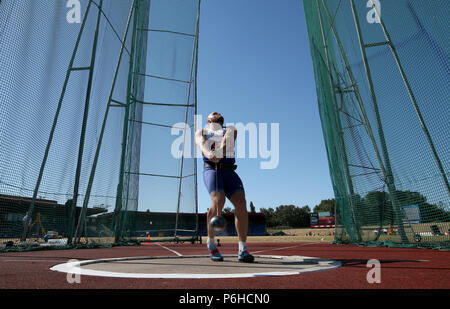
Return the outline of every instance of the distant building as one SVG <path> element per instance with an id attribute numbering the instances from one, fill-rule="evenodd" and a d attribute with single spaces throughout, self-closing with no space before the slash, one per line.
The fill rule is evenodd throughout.
<path id="1" fill-rule="evenodd" d="M 22 221 L 29 209 L 32 199 L 27 197 L 23 197 L 6 195 L 0 195 L 0 238 L 20 238 L 23 231 L 23 226 Z M 67 209 L 65 205 L 58 204 L 56 201 L 41 199 L 36 199 L 32 216 L 32 222 L 35 222 L 39 213 L 39 218 L 46 231 L 57 231 L 59 235 L 65 236 L 67 229 Z M 30 231 L 29 235 L 32 237 L 36 236 L 42 237 L 41 225 L 36 224 Z M 90 216 L 108 211 L 103 208 L 88 208 L 86 216 Z M 81 207 L 76 207 L 75 214 L 77 220 L 81 211 Z"/>
<path id="2" fill-rule="evenodd" d="M 266 232 L 266 221 L 264 213 L 249 213 L 249 221 L 248 236 L 264 236 Z M 235 218 L 234 217 L 234 213 L 227 213 L 221 215 L 227 220 L 227 228 L 225 232 L 220 235 L 227 236 L 237 236 L 237 233 L 234 222 Z M 201 223 L 199 226 L 200 235 L 206 237 L 207 233 L 206 214 L 199 214 L 199 220 Z"/>
<path id="3" fill-rule="evenodd" d="M 134 237 L 144 237 L 149 235 L 152 237 L 167 237 L 174 236 L 174 232 L 176 219 L 176 213 L 154 212 L 143 212 L 129 211 L 124 224 L 129 225 L 127 236 Z M 107 213 L 88 217 L 88 236 L 94 237 L 97 236 L 110 236 L 110 227 L 112 227 L 113 213 Z M 178 221 L 177 236 L 193 235 L 192 231 L 196 229 L 197 222 L 195 213 L 180 213 L 178 216 Z M 249 225 L 248 236 L 260 236 L 265 235 L 266 227 L 265 215 L 262 213 L 249 213 Z M 226 231 L 220 235 L 235 236 L 237 235 L 234 223 L 234 213 L 222 214 L 228 224 Z M 207 236 L 207 217 L 205 212 L 198 214 L 198 230 L 200 236 Z"/>

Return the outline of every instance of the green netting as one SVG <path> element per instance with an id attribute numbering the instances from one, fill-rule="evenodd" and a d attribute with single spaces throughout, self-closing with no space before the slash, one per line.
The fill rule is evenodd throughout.
<path id="1" fill-rule="evenodd" d="M 362 243 L 387 242 L 398 245 L 417 244 L 444 248 L 450 246 L 450 194 L 448 178 L 450 166 L 449 147 L 450 143 L 449 78 L 449 43 L 446 35 L 449 24 L 450 3 L 446 1 L 417 1 L 303 0 L 316 80 L 319 108 L 333 186 L 337 203 L 336 212 L 336 242 Z"/>
<path id="2" fill-rule="evenodd" d="M 185 236 L 197 237 L 196 163 L 193 154 L 187 152 L 193 145 L 194 116 L 196 109 L 196 84 L 199 10 L 199 0 L 105 0 L 55 1 L 1 0 L 0 6 L 0 238 L 2 242 L 35 239 L 42 242 L 46 234 L 56 234 L 71 243 L 111 243 L 136 239 L 147 240 L 148 235 L 171 237 Z M 177 137 L 183 139 L 185 147 L 172 152 L 172 145 Z M 164 215 L 153 220 L 147 216 L 160 213 Z M 78 4 L 80 15 L 76 22 Z"/>

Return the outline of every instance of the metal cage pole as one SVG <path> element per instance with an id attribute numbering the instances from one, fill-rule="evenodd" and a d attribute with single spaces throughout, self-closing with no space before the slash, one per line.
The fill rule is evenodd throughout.
<path id="1" fill-rule="evenodd" d="M 74 235 L 72 234 L 74 222 L 73 220 L 76 214 L 75 212 L 78 198 L 80 182 L 81 170 L 83 158 L 87 124 L 92 90 L 92 86 L 94 73 L 98 42 L 99 30 L 101 19 L 101 15 L 103 3 L 103 0 L 100 0 L 98 11 L 97 20 L 93 43 L 92 47 L 91 60 L 90 66 L 85 69 L 89 70 L 88 84 L 87 86 L 83 117 L 79 144 L 77 164 L 75 176 L 74 188 L 73 195 L 73 206 L 71 210 L 73 212 L 70 216 L 71 221 L 70 224 L 70 233 L 68 236 L 68 244 L 72 244 L 72 238 Z"/>
<path id="2" fill-rule="evenodd" d="M 121 63 L 125 49 L 126 42 L 128 35 L 131 22 L 132 13 L 134 8 L 134 1 L 130 9 L 127 24 L 121 46 L 117 63 L 115 70 L 108 101 L 105 112 L 101 129 L 99 135 L 96 150 L 91 168 L 91 170 L 87 187 L 82 210 L 80 214 L 79 222 L 77 228 L 76 238 L 76 242 L 79 242 L 81 235 L 82 228 L 85 223 L 87 209 L 94 180 L 102 143 L 110 108 L 113 100 L 113 96 L 116 83 Z M 122 106 L 116 102 L 118 105 L 113 106 Z"/>
<path id="3" fill-rule="evenodd" d="M 133 0 L 132 7 L 130 13 L 132 14 L 134 9 L 135 14 L 134 15 L 133 26 L 132 39 L 129 64 L 130 64 L 129 71 L 127 90 L 127 101 L 125 107 L 122 141 L 121 156 L 119 174 L 119 182 L 117 188 L 117 192 L 115 210 L 114 215 L 115 243 L 119 242 L 122 237 L 123 216 L 122 215 L 123 190 L 124 174 L 126 151 L 127 145 L 129 121 L 130 107 L 132 100 L 131 96 L 132 82 L 134 62 L 134 57 L 135 43 L 137 30 L 137 16 L 135 8 L 135 0 Z"/>
<path id="4" fill-rule="evenodd" d="M 332 69 L 329 57 L 329 51 L 326 37 L 323 22 L 321 10 L 319 0 L 316 0 L 317 10 L 321 32 L 323 45 L 325 52 L 326 63 L 328 70 L 329 83 L 332 89 L 333 95 L 333 107 L 335 111 L 335 117 L 333 117 L 337 125 L 339 145 L 341 149 L 343 156 L 344 173 L 346 174 L 346 180 L 350 197 L 348 200 L 349 201 L 354 224 L 356 229 L 358 241 L 360 241 L 361 237 L 359 227 L 357 222 L 355 213 L 353 200 L 355 194 L 348 163 L 348 158 L 347 153 L 345 147 L 345 142 L 343 136 L 343 131 L 338 107 L 337 106 L 337 101 L 334 81 L 332 71 Z M 329 23 L 332 23 L 331 19 Z"/>
<path id="5" fill-rule="evenodd" d="M 197 17 L 195 33 L 195 37 L 193 46 L 193 50 L 190 71 L 189 80 L 190 78 L 187 96 L 186 108 L 185 119 L 185 127 L 183 133 L 183 148 L 180 166 L 179 187 L 178 191 L 177 208 L 175 223 L 175 228 L 174 235 L 175 239 L 177 237 L 178 223 L 180 207 L 181 197 L 181 192 L 183 175 L 184 159 L 185 153 L 184 155 L 186 144 L 186 131 L 189 112 L 189 106 L 192 104 L 189 104 L 192 87 L 193 79 L 193 75 L 195 64 L 198 43 L 199 30 L 200 12 L 200 0 L 198 2 Z M 194 107 L 196 106 L 197 102 L 195 102 Z M 193 172 L 196 174 L 196 171 Z"/>
<path id="6" fill-rule="evenodd" d="M 124 165 L 124 177 L 126 177 L 125 184 L 126 189 L 125 204 L 122 208 L 123 212 L 121 218 L 121 228 L 123 232 L 125 222 L 127 221 L 130 183 L 131 174 L 129 171 L 132 158 L 134 141 L 133 139 L 134 135 L 135 124 L 133 120 L 131 120 L 135 118 L 136 108 L 137 102 L 133 101 L 133 99 L 136 95 L 136 75 L 134 74 L 135 70 L 136 60 L 136 51 L 137 39 L 136 39 L 138 31 L 137 27 L 139 18 L 139 0 L 135 10 L 135 17 L 134 26 L 135 30 L 132 37 L 132 46 L 129 69 L 130 71 L 128 85 L 129 89 L 127 92 L 129 95 L 127 106 L 132 109 L 129 112 L 127 120 L 129 128 L 129 132 L 127 139 L 125 155 L 128 156 L 128 162 Z M 125 170 L 125 167 L 129 168 L 127 173 Z M 124 186 L 121 191 L 124 192 Z M 122 200 L 123 202 L 123 195 Z"/>
<path id="7" fill-rule="evenodd" d="M 401 206 L 398 201 L 392 170 L 382 124 L 379 112 L 379 110 L 370 68 L 368 61 L 364 43 L 361 31 L 358 14 L 355 5 L 354 0 L 349 0 L 351 7 L 359 43 L 364 65 L 367 80 L 375 115 L 378 128 L 378 133 L 385 162 L 386 176 L 386 183 L 391 196 L 393 208 L 397 218 L 401 239 L 403 243 L 408 243 L 409 241 L 406 235 L 402 219 Z"/>
<path id="8" fill-rule="evenodd" d="M 198 171 L 197 160 L 197 147 L 194 142 L 194 177 L 195 203 L 196 225 L 196 234 L 197 240 L 201 241 L 201 235 L 199 235 L 199 227 L 198 204 L 198 184 L 197 175 Z M 198 70 L 199 48 L 199 37 L 200 21 L 199 17 L 199 22 L 197 36 L 197 45 L 196 60 L 195 77 L 195 81 L 196 81 L 194 90 L 195 92 L 195 102 L 194 113 L 195 117 L 196 117 L 198 111 L 197 90 L 197 78 Z M 196 120 L 197 118 L 194 118 L 194 135 L 197 129 L 197 125 Z M 199 9 L 201 6 L 201 0 L 199 0 Z M 200 16 L 200 9 L 199 14 Z"/>
<path id="9" fill-rule="evenodd" d="M 138 0 L 135 11 L 136 19 L 135 27 L 136 29 L 136 36 L 133 40 L 133 49 L 135 54 L 133 59 L 133 63 L 130 63 L 130 69 L 133 72 L 130 76 L 130 87 L 134 97 L 130 97 L 130 101 L 129 105 L 133 107 L 131 111 L 131 115 L 128 120 L 130 123 L 131 131 L 128 137 L 128 141 L 127 147 L 129 152 L 128 157 L 128 164 L 127 162 L 128 171 L 124 171 L 127 177 L 126 184 L 125 212 L 121 222 L 126 222 L 129 214 L 128 203 L 129 205 L 130 183 L 130 179 L 133 175 L 139 179 L 140 173 L 134 173 L 130 171 L 134 148 L 136 140 L 134 139 L 135 135 L 136 124 L 142 127 L 142 119 L 136 121 L 136 111 L 139 101 L 135 100 L 139 85 L 139 79 L 144 77 L 140 74 L 135 73 L 140 71 L 139 66 L 142 55 L 142 49 L 137 48 L 137 46 L 142 47 L 142 38 L 140 33 L 143 33 L 142 29 L 137 27 L 139 26 L 142 19 L 141 14 L 142 10 L 148 10 L 148 19 L 150 16 L 151 0 Z M 137 190 L 136 203 L 138 203 L 139 188 L 137 186 Z M 142 135 L 142 129 L 141 132 L 139 146 L 141 145 Z M 145 1 L 149 4 L 148 7 L 143 5 Z M 146 41 L 145 52 L 147 54 L 147 39 Z"/>
<path id="10" fill-rule="evenodd" d="M 337 30 L 333 22 L 331 22 L 330 26 L 335 38 L 339 49 L 340 55 L 344 63 L 346 71 L 350 79 L 351 84 L 363 119 L 363 123 L 374 150 L 382 175 L 386 180 L 386 172 L 382 158 L 375 139 L 373 131 L 368 118 L 364 103 L 359 90 L 358 84 L 352 70 L 347 56 L 344 48 L 341 41 Z M 325 0 L 321 0 L 329 19 L 332 19 L 330 12 L 326 4 Z M 380 222 L 380 230 L 382 225 L 382 222 Z M 378 233 L 377 238 L 380 234 Z"/>
<path id="11" fill-rule="evenodd" d="M 30 220 L 31 220 L 34 209 L 35 203 L 42 179 L 44 171 L 47 161 L 57 124 L 59 119 L 59 115 L 61 110 L 67 87 L 71 73 L 75 70 L 73 66 L 78 49 L 81 39 L 87 20 L 91 6 L 93 0 L 90 0 L 87 6 L 82 23 L 81 24 L 80 29 L 68 67 L 65 79 L 61 93 L 56 110 L 52 126 L 42 161 L 38 177 L 28 212 L 28 219 L 26 220 L 21 239 L 22 241 L 26 240 L 28 232 Z"/>

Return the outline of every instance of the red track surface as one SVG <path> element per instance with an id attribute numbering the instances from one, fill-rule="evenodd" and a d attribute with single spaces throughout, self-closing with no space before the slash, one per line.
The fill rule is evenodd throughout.
<path id="1" fill-rule="evenodd" d="M 300 255 L 330 259 L 342 262 L 342 267 L 331 271 L 316 272 L 290 276 L 248 278 L 236 279 L 129 279 L 82 276 L 80 284 L 69 284 L 66 279 L 67 274 L 51 271 L 49 267 L 66 262 L 70 259 L 85 260 L 104 258 L 146 256 L 170 256 L 175 254 L 156 244 L 133 247 L 117 247 L 105 249 L 59 250 L 13 253 L 0 253 L 0 289 L 165 289 L 381 289 L 450 289 L 450 252 L 422 249 L 389 248 L 379 247 L 362 247 L 347 245 L 332 245 L 324 243 L 273 243 L 261 244 L 249 244 L 250 251 L 265 251 L 257 254 L 270 255 Z M 184 255 L 207 254 L 204 244 L 165 244 L 163 245 Z M 378 259 L 381 264 L 381 284 L 370 284 L 365 280 L 369 268 L 365 265 L 369 259 Z M 220 251 L 224 254 L 236 254 L 237 244 L 223 244 Z"/>

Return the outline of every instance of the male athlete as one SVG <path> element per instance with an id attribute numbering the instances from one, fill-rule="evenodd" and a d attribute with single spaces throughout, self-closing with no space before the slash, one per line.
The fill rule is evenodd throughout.
<path id="1" fill-rule="evenodd" d="M 215 112 L 208 115 L 207 122 L 210 128 L 198 130 L 195 135 L 195 139 L 196 143 L 200 148 L 203 154 L 204 168 L 203 176 L 206 187 L 210 195 L 212 202 L 207 215 L 207 227 L 208 235 L 207 246 L 212 261 L 223 261 L 223 258 L 216 246 L 214 240 L 214 233 L 209 224 L 210 220 L 217 215 L 221 215 L 225 202 L 225 197 L 229 199 L 235 208 L 235 224 L 239 241 L 238 261 L 243 262 L 250 263 L 254 261 L 254 257 L 249 253 L 246 246 L 246 242 L 248 230 L 248 216 L 246 205 L 245 193 L 242 181 L 235 171 L 237 167 L 235 164 L 234 145 L 237 135 L 237 131 L 233 126 L 224 127 L 224 117 L 220 114 Z"/>

